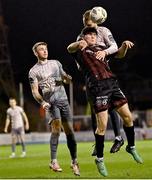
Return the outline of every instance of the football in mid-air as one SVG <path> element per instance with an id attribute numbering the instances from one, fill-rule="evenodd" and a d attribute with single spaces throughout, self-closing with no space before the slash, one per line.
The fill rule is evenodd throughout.
<path id="1" fill-rule="evenodd" d="M 107 12 L 104 8 L 99 6 L 100 7 L 95 7 L 91 9 L 90 16 L 90 17 L 92 21 L 98 24 L 102 24 L 107 18 Z"/>

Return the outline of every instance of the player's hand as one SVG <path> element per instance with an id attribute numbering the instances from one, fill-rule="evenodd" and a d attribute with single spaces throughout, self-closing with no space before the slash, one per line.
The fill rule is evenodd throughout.
<path id="1" fill-rule="evenodd" d="M 69 84 L 72 80 L 72 76 L 71 76 L 67 74 L 68 75 L 64 76 L 64 80 L 62 81 L 66 84 Z"/>
<path id="2" fill-rule="evenodd" d="M 79 43 L 79 50 L 80 48 L 82 52 L 88 45 L 86 41 L 84 40 L 80 40 Z"/>
<path id="3" fill-rule="evenodd" d="M 96 59 L 103 61 L 105 59 L 106 53 L 105 51 L 98 51 L 95 53 Z"/>
<path id="4" fill-rule="evenodd" d="M 41 103 L 41 104 L 43 108 L 43 109 L 47 110 L 52 106 L 50 104 L 44 101 Z"/>
<path id="5" fill-rule="evenodd" d="M 132 48 L 134 45 L 134 43 L 128 40 L 125 41 L 121 44 L 126 47 L 128 49 Z"/>

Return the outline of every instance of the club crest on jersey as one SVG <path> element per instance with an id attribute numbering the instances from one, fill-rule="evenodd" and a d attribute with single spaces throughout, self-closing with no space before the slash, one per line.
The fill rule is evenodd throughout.
<path id="1" fill-rule="evenodd" d="M 96 100 L 96 105 L 99 106 L 106 106 L 108 102 L 108 96 L 100 96 L 102 97 L 97 97 Z"/>
<path id="2" fill-rule="evenodd" d="M 47 93 L 45 92 L 51 92 L 49 93 L 54 92 L 55 88 L 55 79 L 52 77 L 48 77 L 47 81 L 46 79 L 44 83 L 43 81 L 43 89 L 44 87 L 43 92 Z"/>

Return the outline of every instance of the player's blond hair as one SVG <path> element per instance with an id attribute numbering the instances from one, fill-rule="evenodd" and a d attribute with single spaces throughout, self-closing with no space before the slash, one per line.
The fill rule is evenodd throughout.
<path id="1" fill-rule="evenodd" d="M 85 11 L 85 13 L 83 15 L 83 23 L 85 26 L 86 22 L 90 19 L 90 14 L 91 10 L 89 10 Z"/>
<path id="2" fill-rule="evenodd" d="M 45 42 L 38 42 L 34 44 L 32 48 L 32 51 L 35 53 L 38 46 L 43 45 L 47 46 L 47 43 Z"/>

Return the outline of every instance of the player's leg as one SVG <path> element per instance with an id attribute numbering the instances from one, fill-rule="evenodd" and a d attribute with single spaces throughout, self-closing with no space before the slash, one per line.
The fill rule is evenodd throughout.
<path id="1" fill-rule="evenodd" d="M 97 155 L 97 159 L 96 157 L 95 162 L 97 166 L 98 170 L 101 175 L 106 176 L 108 175 L 106 168 L 104 164 L 104 138 L 107 125 L 108 119 L 108 110 L 104 110 L 106 111 L 102 111 L 96 114 L 97 116 L 97 128 L 95 134 L 96 132 L 95 137 L 96 145 Z"/>
<path id="2" fill-rule="evenodd" d="M 67 143 L 68 148 L 70 153 L 71 159 L 71 168 L 73 169 L 73 173 L 77 176 L 80 176 L 80 172 L 78 163 L 77 158 L 77 144 L 75 138 L 75 136 L 73 130 L 73 123 L 69 122 L 67 122 L 63 121 L 62 126 L 63 124 L 64 131 L 66 135 Z"/>
<path id="3" fill-rule="evenodd" d="M 59 138 L 61 130 L 61 122 L 60 118 L 61 120 L 60 112 L 56 105 L 55 104 L 51 104 L 51 108 L 50 109 L 46 111 L 46 118 L 49 120 L 48 123 L 49 124 L 51 128 L 50 145 L 50 161 L 49 166 L 51 170 L 52 168 L 52 170 L 57 172 L 61 172 L 62 170 L 57 160 L 57 152 L 59 140 Z"/>
<path id="4" fill-rule="evenodd" d="M 77 146 L 73 130 L 72 123 L 73 122 L 67 122 L 63 121 L 62 123 L 64 130 L 64 131 L 66 135 L 67 141 L 67 145 L 69 149 L 72 161 L 74 162 L 77 161 Z"/>
<path id="5" fill-rule="evenodd" d="M 95 141 L 97 153 L 97 157 L 95 160 L 95 162 L 97 166 L 98 171 L 101 175 L 106 176 L 108 175 L 104 162 L 103 156 L 104 154 L 104 141 L 105 131 L 107 126 L 108 118 L 108 109 L 107 111 L 109 101 L 108 98 L 108 94 L 106 90 L 107 88 L 107 81 L 96 81 L 94 78 L 90 77 L 86 79 L 87 98 L 91 105 L 95 113 L 95 118 L 91 119 L 97 123 L 97 127 L 95 133 Z M 94 125 L 93 129 L 95 127 Z M 104 88 L 104 92 L 103 90 Z"/>
<path id="6" fill-rule="evenodd" d="M 12 129 L 11 134 L 11 138 L 12 142 L 11 146 L 12 150 L 12 154 L 8 157 L 13 158 L 17 155 L 15 155 L 16 143 L 17 134 L 15 129 Z"/>
<path id="7" fill-rule="evenodd" d="M 66 135 L 68 149 L 69 149 L 71 157 L 71 168 L 73 169 L 73 173 L 77 176 L 80 176 L 80 172 L 77 159 L 77 144 L 75 138 L 73 127 L 73 124 L 72 117 L 68 101 L 65 101 L 60 104 L 61 105 L 61 109 L 62 123 L 64 131 Z"/>
<path id="8" fill-rule="evenodd" d="M 120 150 L 121 147 L 124 143 L 124 141 L 121 135 L 120 130 L 120 118 L 116 111 L 114 110 L 110 110 L 109 113 L 113 128 L 115 136 L 114 144 L 113 144 L 111 148 L 110 153 L 114 153 Z"/>
<path id="9" fill-rule="evenodd" d="M 130 111 L 127 103 L 123 105 L 117 109 L 118 113 L 119 113 L 123 120 L 124 126 L 123 125 L 125 133 L 127 138 L 128 144 L 126 148 L 126 151 L 132 155 L 134 159 L 137 163 L 143 163 L 142 159 L 137 152 L 135 148 L 135 134 L 134 130 L 133 121 L 132 115 Z"/>
<path id="10" fill-rule="evenodd" d="M 52 170 L 59 172 L 63 171 L 62 170 L 59 165 L 58 161 L 57 160 L 57 152 L 59 140 L 59 138 L 61 130 L 61 121 L 60 119 L 56 119 L 52 121 L 51 124 L 51 130 L 50 145 L 50 151 L 51 149 L 50 153 L 51 161 L 49 165 Z"/>
<path id="11" fill-rule="evenodd" d="M 18 129 L 18 133 L 21 143 L 22 149 L 22 153 L 20 157 L 25 157 L 26 156 L 26 152 L 25 139 L 25 132 L 23 127 L 22 127 Z"/>

